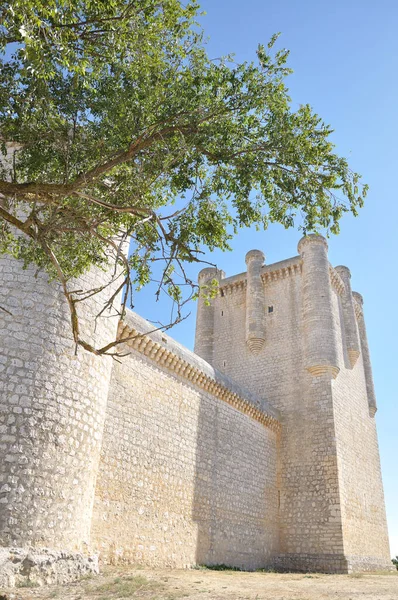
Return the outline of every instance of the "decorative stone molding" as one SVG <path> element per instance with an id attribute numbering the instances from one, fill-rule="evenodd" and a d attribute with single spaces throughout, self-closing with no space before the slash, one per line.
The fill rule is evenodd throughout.
<path id="1" fill-rule="evenodd" d="M 262 266 L 261 273 L 261 277 L 264 285 L 280 279 L 284 279 L 301 274 L 302 266 L 301 256 L 297 256 L 269 265 Z M 220 281 L 219 295 L 224 296 L 230 295 L 236 292 L 245 292 L 247 285 L 247 273 L 241 273 L 241 274 L 224 279 Z"/>
<path id="2" fill-rule="evenodd" d="M 259 354 L 264 346 L 265 340 L 264 338 L 259 337 L 255 337 L 247 340 L 247 345 L 251 353 L 255 355 Z"/>
<path id="3" fill-rule="evenodd" d="M 118 336 L 120 340 L 125 340 L 126 346 L 144 355 L 161 367 L 173 372 L 177 376 L 186 380 L 237 409 L 275 432 L 279 432 L 281 427 L 280 422 L 279 412 L 264 401 L 260 400 L 233 382 L 227 377 L 213 368 L 207 363 L 160 331 L 151 331 L 151 324 L 134 313 L 128 311 L 125 320 L 121 323 Z"/>
<path id="4" fill-rule="evenodd" d="M 331 284 L 332 288 L 336 291 L 339 296 L 343 296 L 345 292 L 345 285 L 343 280 L 335 268 L 334 268 L 329 263 L 329 272 Z"/>
<path id="5" fill-rule="evenodd" d="M 325 374 L 329 374 L 334 380 L 336 378 L 340 370 L 338 366 L 332 366 L 324 365 L 320 364 L 322 365 L 314 365 L 307 367 L 307 371 L 312 375 L 315 377 L 317 377 L 321 376 Z"/>
<path id="6" fill-rule="evenodd" d="M 265 268 L 263 266 L 262 278 L 265 285 L 271 282 L 297 275 L 301 274 L 302 264 L 301 258 L 298 256 L 291 259 L 280 262 Z"/>
<path id="7" fill-rule="evenodd" d="M 219 295 L 224 296 L 231 295 L 235 292 L 245 292 L 247 285 L 246 277 L 245 279 L 240 279 L 236 281 L 232 281 L 224 284 L 221 282 L 219 290 Z"/>
<path id="8" fill-rule="evenodd" d="M 354 305 L 354 309 L 357 320 L 363 318 L 363 310 L 362 305 L 363 307 L 363 298 L 359 293 L 355 292 L 353 292 Z"/>

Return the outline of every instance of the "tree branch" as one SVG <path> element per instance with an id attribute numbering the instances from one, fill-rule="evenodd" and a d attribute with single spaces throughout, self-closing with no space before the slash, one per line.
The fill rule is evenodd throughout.
<path id="1" fill-rule="evenodd" d="M 32 227 L 29 224 L 25 223 L 16 217 L 6 210 L 0 205 L 0 216 L 4 218 L 8 222 L 18 229 L 33 239 L 37 238 L 36 237 L 36 233 Z"/>
<path id="2" fill-rule="evenodd" d="M 64 197 L 72 194 L 76 192 L 81 188 L 93 183 L 101 176 L 111 171 L 114 167 L 129 161 L 140 152 L 148 148 L 157 141 L 170 137 L 176 133 L 194 133 L 198 131 L 197 127 L 185 125 L 177 125 L 164 128 L 146 138 L 141 136 L 135 141 L 130 144 L 127 150 L 118 150 L 111 159 L 97 165 L 85 173 L 81 174 L 71 184 L 55 184 L 31 182 L 22 183 L 18 183 L 0 180 L 0 193 L 6 195 L 26 196 L 32 194 L 39 196 L 47 196 L 49 202 L 53 201 L 51 196 L 57 196 Z"/>

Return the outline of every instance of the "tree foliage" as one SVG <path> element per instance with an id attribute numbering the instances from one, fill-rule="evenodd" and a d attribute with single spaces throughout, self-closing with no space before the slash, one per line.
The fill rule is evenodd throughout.
<path id="1" fill-rule="evenodd" d="M 276 35 L 267 46 L 258 46 L 256 62 L 236 64 L 231 56 L 215 60 L 209 59 L 196 18 L 200 7 L 195 0 L 184 4 L 178 0 L 12 0 L 1 5 L 0 135 L 3 158 L 0 176 L 0 251 L 37 265 L 61 280 L 73 314 L 75 300 L 69 282 L 93 265 L 104 266 L 112 253 L 120 267 L 125 285 L 138 287 L 150 281 L 154 263 L 163 262 L 158 294 L 164 290 L 178 303 L 177 319 L 181 318 L 185 283 L 193 295 L 196 286 L 185 277 L 184 264 L 202 259 L 202 247 L 227 249 L 231 235 L 243 226 L 266 226 L 276 222 L 292 228 L 300 217 L 304 233 L 324 228 L 336 234 L 343 212 L 357 213 L 367 191 L 344 158 L 338 157 L 330 140 L 331 128 L 306 105 L 293 112 L 285 83 L 288 51 L 275 49 Z M 121 243 L 132 237 L 134 250 L 128 261 L 119 250 Z M 73 331 L 77 345 L 82 341 L 76 327 Z"/>

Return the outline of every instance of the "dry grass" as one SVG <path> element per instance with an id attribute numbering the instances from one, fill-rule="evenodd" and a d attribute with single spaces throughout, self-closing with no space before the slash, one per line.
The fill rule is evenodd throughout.
<path id="1" fill-rule="evenodd" d="M 45 588 L 26 589 L 22 588 L 7 591 L 8 597 L 12 594 L 14 600 L 186 600 L 398 600 L 398 572 L 342 575 L 302 574 L 283 574 L 264 572 L 249 573 L 223 569 L 219 570 L 202 569 L 192 570 L 139 570 L 134 568 L 107 567 L 99 577 L 87 578 L 68 586 Z"/>
<path id="2" fill-rule="evenodd" d="M 93 596 L 99 600 L 106 600 L 130 598 L 154 598 L 154 591 L 158 592 L 164 587 L 161 583 L 149 580 L 144 575 L 131 575 L 133 576 L 118 577 L 100 584 L 99 585 L 91 581 L 85 585 L 85 592 L 86 596 Z"/>

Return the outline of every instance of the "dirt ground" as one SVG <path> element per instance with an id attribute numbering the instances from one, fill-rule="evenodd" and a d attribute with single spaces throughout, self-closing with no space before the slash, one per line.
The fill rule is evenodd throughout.
<path id="1" fill-rule="evenodd" d="M 316 574 L 281 574 L 262 572 L 251 573 L 231 571 L 191 570 L 150 570 L 114 567 L 105 569 L 101 576 L 85 579 L 68 586 L 39 588 L 27 587 L 10 590 L 0 590 L 0 599 L 15 600 L 105 600 L 123 599 L 146 600 L 179 600 L 183 598 L 190 600 L 354 600 L 398 600 L 398 572 L 387 574 L 324 575 Z"/>

